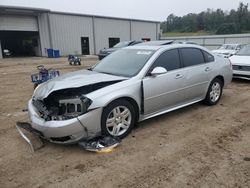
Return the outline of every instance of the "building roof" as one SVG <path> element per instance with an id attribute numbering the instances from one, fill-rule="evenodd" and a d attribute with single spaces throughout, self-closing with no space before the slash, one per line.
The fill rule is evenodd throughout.
<path id="1" fill-rule="evenodd" d="M 50 12 L 50 10 L 49 9 L 35 8 L 26 7 L 16 6 L 6 6 L 0 5 L 0 12 L 1 14 L 8 13 L 8 14 L 11 13 L 18 13 L 27 14 L 25 13 L 30 14 L 35 13 Z"/>
<path id="2" fill-rule="evenodd" d="M 123 20 L 132 21 L 147 22 L 156 23 L 160 23 L 160 21 L 147 20 L 139 19 L 128 18 L 114 17 L 108 16 L 96 15 L 77 13 L 66 12 L 54 11 L 49 10 L 51 9 L 34 8 L 30 7 L 14 6 L 4 6 L 0 5 L 0 14 L 32 14 L 49 12 L 51 13 L 69 15 L 82 16 L 100 18 L 112 19 Z"/>

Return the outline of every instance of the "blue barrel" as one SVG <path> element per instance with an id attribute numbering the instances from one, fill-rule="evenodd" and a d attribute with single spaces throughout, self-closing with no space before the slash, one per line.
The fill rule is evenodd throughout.
<path id="1" fill-rule="evenodd" d="M 58 50 L 54 50 L 54 58 L 59 58 L 60 56 L 60 51 Z"/>
<path id="2" fill-rule="evenodd" d="M 53 58 L 54 56 L 54 51 L 53 53 L 54 50 L 50 48 L 48 49 L 47 50 L 48 58 Z"/>

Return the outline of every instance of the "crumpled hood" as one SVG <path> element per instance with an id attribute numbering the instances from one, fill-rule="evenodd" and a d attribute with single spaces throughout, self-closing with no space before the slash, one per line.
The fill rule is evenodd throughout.
<path id="1" fill-rule="evenodd" d="M 51 93 L 55 91 L 70 88 L 76 88 L 93 84 L 103 82 L 105 82 L 123 80 L 128 79 L 125 77 L 123 77 L 105 74 L 87 70 L 81 70 L 79 71 L 68 73 L 48 81 L 38 86 L 36 90 L 34 91 L 33 96 L 34 99 L 39 99 L 41 100 L 45 98 Z"/>
<path id="2" fill-rule="evenodd" d="M 233 56 L 232 56 L 229 58 L 232 64 L 235 65 L 243 65 L 243 66 L 245 65 L 250 66 L 250 56 L 245 56 L 235 55 Z"/>

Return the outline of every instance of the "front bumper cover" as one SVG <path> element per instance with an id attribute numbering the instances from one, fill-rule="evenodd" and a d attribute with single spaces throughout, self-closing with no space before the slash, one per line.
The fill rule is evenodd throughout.
<path id="1" fill-rule="evenodd" d="M 234 78 L 238 78 L 243 79 L 250 80 L 250 71 L 245 71 L 237 70 L 233 70 L 233 76 Z"/>
<path id="2" fill-rule="evenodd" d="M 30 145 L 31 149 L 33 152 L 38 149 L 40 149 L 43 145 L 43 143 L 40 137 L 43 137 L 42 133 L 32 128 L 32 127 L 29 123 L 25 122 L 17 122 L 16 125 L 16 127 L 18 131 L 24 140 Z"/>
<path id="3" fill-rule="evenodd" d="M 39 116 L 35 108 L 32 103 L 31 99 L 28 104 L 28 108 L 29 116 L 31 122 L 32 128 L 42 133 L 44 138 L 50 141 L 51 142 L 61 144 L 67 144 L 76 143 L 80 141 L 81 140 L 87 140 L 92 138 L 101 134 L 101 120 L 102 108 L 95 109 L 88 112 L 76 118 L 71 119 L 67 120 L 57 121 L 46 121 L 40 117 Z"/>

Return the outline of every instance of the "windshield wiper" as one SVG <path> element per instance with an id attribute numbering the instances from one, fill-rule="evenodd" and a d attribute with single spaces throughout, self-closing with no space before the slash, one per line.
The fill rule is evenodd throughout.
<path id="1" fill-rule="evenodd" d="M 104 72 L 97 71 L 97 72 L 110 75 L 124 77 L 128 77 L 129 79 L 129 76 L 118 74 L 116 74 Z"/>

